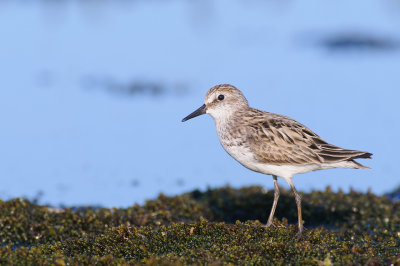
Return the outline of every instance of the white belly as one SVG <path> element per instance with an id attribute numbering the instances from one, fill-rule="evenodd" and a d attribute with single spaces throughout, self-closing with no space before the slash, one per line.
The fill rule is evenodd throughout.
<path id="1" fill-rule="evenodd" d="M 294 175 L 308 172 L 318 170 L 334 168 L 358 168 L 352 161 L 345 161 L 330 163 L 295 164 L 282 164 L 282 165 L 263 163 L 259 162 L 256 157 L 247 144 L 240 136 L 236 136 L 236 138 L 229 134 L 227 129 L 217 123 L 217 130 L 220 142 L 225 150 L 235 159 L 244 166 L 249 169 L 260 173 L 282 177 L 287 180 L 291 179 Z"/>
<path id="2" fill-rule="evenodd" d="M 251 150 L 247 147 L 243 146 L 228 146 L 221 142 L 222 145 L 226 152 L 244 166 L 254 171 L 258 171 L 256 170 L 258 169 L 253 167 L 257 164 L 257 161 L 254 155 Z"/>
<path id="3" fill-rule="evenodd" d="M 241 145 L 233 145 L 232 140 L 226 141 L 220 138 L 221 143 L 226 152 L 241 164 L 247 168 L 254 171 L 265 174 L 279 176 L 284 178 L 288 178 L 293 176 L 293 170 L 295 173 L 297 169 L 293 169 L 292 165 L 276 165 L 261 163 L 257 160 L 255 156 L 249 147 L 245 144 Z"/>
<path id="4" fill-rule="evenodd" d="M 231 145 L 226 145 L 221 141 L 223 148 L 235 159 L 244 166 L 249 169 L 257 172 L 269 175 L 273 175 L 281 177 L 287 180 L 292 178 L 294 175 L 308 172 L 318 170 L 334 168 L 354 168 L 354 163 L 345 161 L 334 163 L 312 164 L 288 165 L 290 164 L 278 165 L 274 164 L 260 163 L 256 158 L 251 150 L 247 147 L 243 145 L 239 146 Z"/>
<path id="5" fill-rule="evenodd" d="M 249 148 L 242 146 L 233 146 L 227 147 L 223 145 L 224 149 L 235 159 L 244 166 L 249 169 L 257 172 L 269 175 L 273 175 L 278 176 L 284 178 L 291 178 L 295 174 L 302 172 L 303 173 L 310 171 L 316 170 L 316 168 L 320 168 L 316 165 L 295 166 L 291 165 L 277 165 L 262 163 L 259 162 Z"/>

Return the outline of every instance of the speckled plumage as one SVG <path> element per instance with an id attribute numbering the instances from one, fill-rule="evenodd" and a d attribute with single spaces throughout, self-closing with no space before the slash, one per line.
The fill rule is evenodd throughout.
<path id="1" fill-rule="evenodd" d="M 290 185 L 295 193 L 299 217 L 299 235 L 301 235 L 302 229 L 300 198 L 292 182 L 292 177 L 297 174 L 317 170 L 336 168 L 370 169 L 353 160 L 360 158 L 370 158 L 372 154 L 367 152 L 354 150 L 344 149 L 328 143 L 311 130 L 300 123 L 286 116 L 262 111 L 249 107 L 248 103 L 241 91 L 229 84 L 222 84 L 212 88 L 207 92 L 204 105 L 182 121 L 184 121 L 204 113 L 210 114 L 214 119 L 219 139 L 223 147 L 231 156 L 248 169 L 273 176 L 275 185 L 275 199 L 267 225 L 271 225 L 280 190 L 277 185 L 277 176 L 284 178 Z"/>

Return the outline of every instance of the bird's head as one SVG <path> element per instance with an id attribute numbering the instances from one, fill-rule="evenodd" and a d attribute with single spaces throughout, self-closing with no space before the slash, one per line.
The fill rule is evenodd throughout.
<path id="1" fill-rule="evenodd" d="M 182 120 L 182 123 L 190 119 L 203 114 L 207 113 L 211 115 L 214 119 L 226 118 L 230 116 L 237 111 L 243 109 L 248 108 L 248 103 L 242 92 L 235 87 L 231 85 L 227 84 L 224 84 L 215 86 L 208 91 L 205 98 L 205 104 L 189 115 Z"/>

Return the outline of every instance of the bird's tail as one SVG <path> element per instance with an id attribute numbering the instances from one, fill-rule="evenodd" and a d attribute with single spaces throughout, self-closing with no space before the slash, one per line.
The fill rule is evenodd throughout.
<path id="1" fill-rule="evenodd" d="M 355 167 L 353 168 L 356 169 L 372 169 L 361 164 L 354 160 L 348 160 L 353 163 Z"/>
<path id="2" fill-rule="evenodd" d="M 365 166 L 361 164 L 354 160 L 355 159 L 361 159 L 359 158 L 367 159 L 371 159 L 371 157 L 373 154 L 368 152 L 364 152 L 362 153 L 357 155 L 350 158 L 348 159 L 356 166 L 353 168 L 358 169 L 372 169 L 370 168 Z"/>

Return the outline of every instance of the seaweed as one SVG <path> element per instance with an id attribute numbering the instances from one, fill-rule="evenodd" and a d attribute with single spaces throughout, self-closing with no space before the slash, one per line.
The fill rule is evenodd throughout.
<path id="1" fill-rule="evenodd" d="M 281 189 L 281 194 L 273 226 L 266 228 L 264 226 L 274 195 L 257 186 L 236 189 L 228 187 L 209 189 L 203 192 L 198 190 L 172 197 L 161 195 L 156 199 L 148 201 L 142 206 L 136 204 L 128 208 L 113 209 L 101 208 L 66 208 L 58 209 L 46 206 L 42 206 L 24 199 L 15 199 L 8 201 L 0 201 L 0 264 L 46 264 L 67 265 L 89 264 L 108 265 L 135 264 L 169 265 L 192 264 L 311 264 L 319 265 L 342 264 L 400 264 L 400 202 L 385 196 L 378 196 L 372 193 L 333 191 L 328 187 L 325 191 L 313 191 L 309 193 L 302 193 L 304 218 L 306 230 L 301 239 L 296 238 L 296 210 L 293 196 L 290 191 Z"/>

